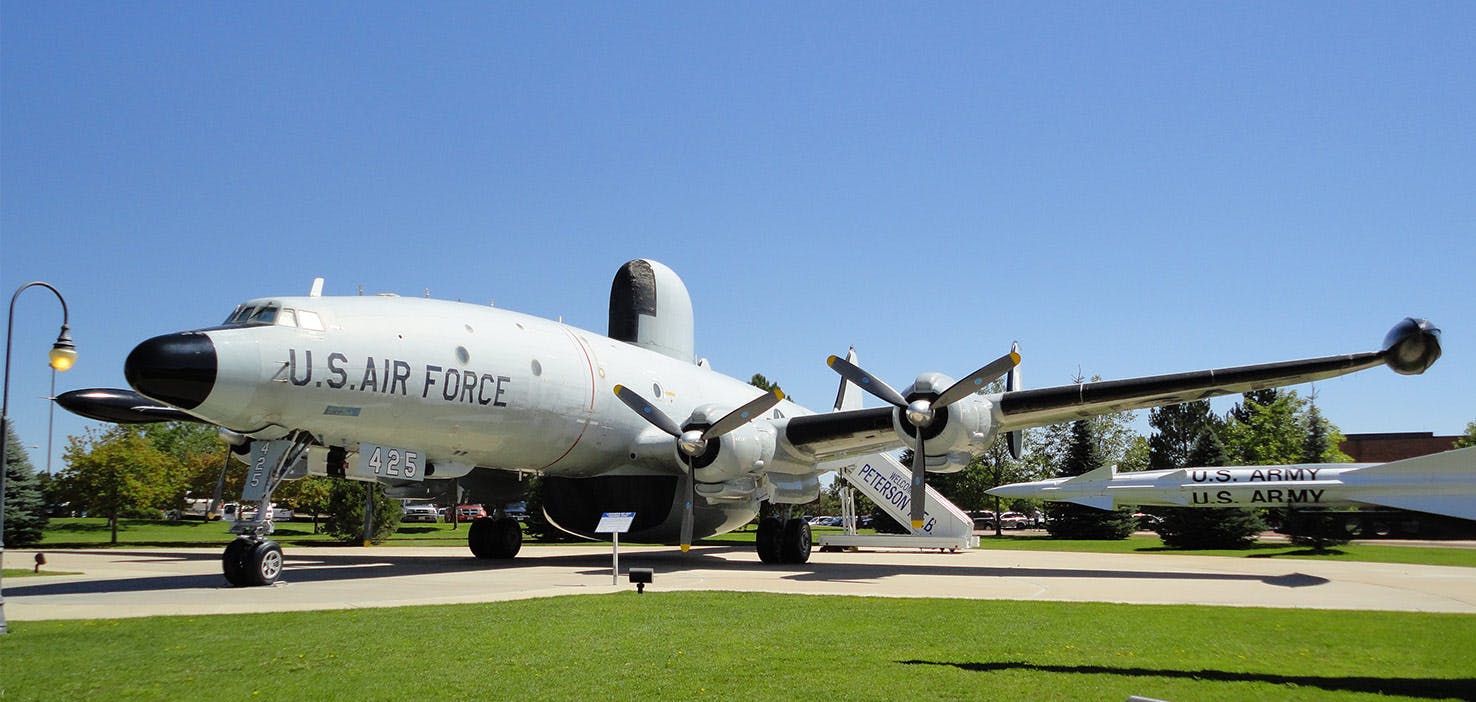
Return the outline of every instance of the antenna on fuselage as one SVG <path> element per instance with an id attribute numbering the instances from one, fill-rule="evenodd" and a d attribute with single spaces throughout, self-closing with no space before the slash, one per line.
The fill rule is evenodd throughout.
<path id="1" fill-rule="evenodd" d="M 313 281 L 309 294 L 310 297 L 321 297 L 324 284 L 324 277 L 316 277 Z"/>

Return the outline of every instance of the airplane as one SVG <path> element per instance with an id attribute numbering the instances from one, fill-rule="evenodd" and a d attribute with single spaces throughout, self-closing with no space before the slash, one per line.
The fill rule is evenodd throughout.
<path id="1" fill-rule="evenodd" d="M 1410 317 L 1393 327 L 1379 351 L 1030 390 L 1020 386 L 1018 346 L 957 382 L 939 372 L 922 373 L 901 393 L 843 357 L 827 362 L 842 377 L 834 411 L 819 413 L 715 371 L 695 354 L 692 300 L 677 273 L 656 261 L 638 258 L 619 267 L 611 286 L 608 335 L 490 306 L 399 296 L 323 296 L 320 277 L 306 297 L 264 297 L 239 304 L 221 324 L 146 339 L 128 354 L 123 373 L 132 389 L 84 389 L 62 394 L 56 402 L 83 417 L 120 423 L 180 420 L 214 424 L 250 467 L 243 500 L 261 503 L 255 521 L 237 522 L 222 559 L 223 573 L 233 586 L 270 585 L 282 575 L 282 554 L 265 519 L 273 489 L 284 480 L 317 473 L 380 482 L 395 497 L 441 495 L 451 481 L 488 504 L 522 499 L 525 475 L 540 475 L 545 514 L 557 528 L 590 539 L 603 512 L 635 512 L 630 540 L 680 544 L 738 529 L 770 506 L 758 523 L 755 548 L 764 563 L 806 563 L 811 553 L 809 526 L 792 509 L 817 498 L 827 462 L 906 447 L 922 458 L 911 484 L 913 530 L 920 533 L 926 472 L 956 472 L 1002 435 L 1018 456 L 1024 429 L 1077 418 L 1320 380 L 1385 364 L 1401 374 L 1422 374 L 1440 355 L 1439 329 Z M 518 523 L 498 511 L 468 528 L 468 548 L 480 559 L 512 559 L 522 546 Z M 862 408 L 858 389 L 885 401 L 886 407 Z M 1001 374 L 1007 379 L 1005 392 L 984 392 Z"/>
<path id="2" fill-rule="evenodd" d="M 1111 464 L 1078 476 L 1002 485 L 986 491 L 992 495 L 1007 498 L 1031 498 L 1074 503 L 1105 510 L 1124 505 L 1188 507 L 1316 507 L 1338 505 L 1374 505 L 1476 520 L 1476 446 L 1385 463 L 1314 463 L 1310 464 L 1202 467 L 1120 473 Z"/>

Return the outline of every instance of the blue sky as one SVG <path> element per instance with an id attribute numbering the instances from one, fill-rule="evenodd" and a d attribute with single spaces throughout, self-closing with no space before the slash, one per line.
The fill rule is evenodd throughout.
<path id="1" fill-rule="evenodd" d="M 1062 385 L 1078 372 L 1112 378 L 1371 350 L 1402 316 L 1426 316 L 1444 330 L 1445 357 L 1421 378 L 1378 369 L 1316 385 L 1320 407 L 1346 432 L 1425 431 L 1454 435 L 1476 416 L 1476 274 L 1476 5 L 1469 3 L 733 3 L 6 3 L 0 7 L 0 290 L 46 279 L 65 293 L 81 358 L 57 389 L 122 385 L 122 359 L 147 336 L 217 323 L 243 298 L 304 292 L 322 275 L 329 295 L 387 291 L 486 302 L 604 332 L 609 279 L 626 259 L 655 257 L 683 276 L 696 304 L 699 354 L 741 379 L 762 371 L 802 402 L 823 409 L 835 391 L 824 357 L 855 344 L 865 366 L 900 387 L 926 369 L 962 376 L 1020 341 L 1028 386 Z M 10 414 L 26 445 L 46 444 L 47 351 L 60 318 L 54 299 L 32 290 L 17 304 Z M 58 412 L 56 454 L 86 423 Z"/>

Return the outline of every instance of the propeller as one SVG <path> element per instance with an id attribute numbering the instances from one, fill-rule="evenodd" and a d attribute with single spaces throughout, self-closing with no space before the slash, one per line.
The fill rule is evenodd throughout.
<path id="1" fill-rule="evenodd" d="M 683 430 L 667 415 L 630 388 L 616 384 L 613 391 L 621 401 L 657 428 L 674 438 L 685 471 L 683 491 L 684 497 L 680 545 L 683 552 L 690 550 L 693 528 L 693 505 L 695 496 L 694 461 L 708 450 L 709 442 L 731 432 L 764 413 L 784 398 L 783 393 L 777 389 L 764 394 L 733 410 L 705 429 L 694 428 Z"/>
<path id="2" fill-rule="evenodd" d="M 883 381 L 845 359 L 832 355 L 827 360 L 827 364 L 844 378 L 876 397 L 902 410 L 902 417 L 916 429 L 916 444 L 912 469 L 911 496 L 911 519 L 914 530 L 922 527 L 925 514 L 925 484 L 926 459 L 924 430 L 936 419 L 938 411 L 982 389 L 986 385 L 1011 371 L 1021 361 L 1017 349 L 1009 353 L 991 362 L 951 385 L 934 399 L 922 397 L 909 402 L 899 393 Z"/>

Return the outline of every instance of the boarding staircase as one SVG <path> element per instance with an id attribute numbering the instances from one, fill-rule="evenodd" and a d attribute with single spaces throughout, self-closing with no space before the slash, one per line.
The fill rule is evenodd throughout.
<path id="1" fill-rule="evenodd" d="M 821 550 L 834 550 L 859 547 L 882 548 L 916 548 L 954 551 L 978 547 L 979 539 L 973 533 L 973 520 L 967 515 L 929 485 L 926 490 L 925 514 L 922 527 L 907 534 L 878 534 L 862 535 L 856 533 L 856 516 L 850 499 L 843 500 L 844 533 L 821 536 Z M 910 526 L 911 471 L 890 454 L 876 453 L 856 459 L 834 462 L 822 467 L 835 470 L 848 485 L 864 494 L 900 524 Z"/>

